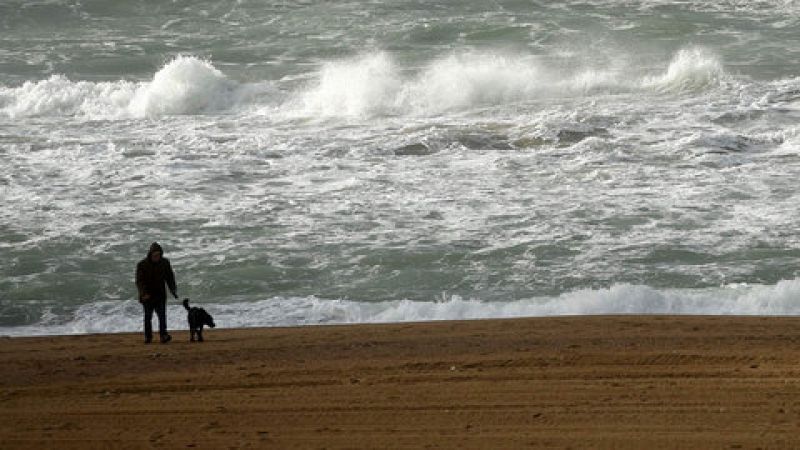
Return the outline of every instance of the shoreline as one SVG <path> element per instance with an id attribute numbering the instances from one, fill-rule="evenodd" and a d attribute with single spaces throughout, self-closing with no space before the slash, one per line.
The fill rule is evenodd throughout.
<path id="1" fill-rule="evenodd" d="M 206 343 L 188 343 L 188 331 L 173 331 L 173 343 L 143 345 L 140 333 L 10 337 L 0 338 L 0 440 L 5 448 L 187 447 L 358 448 L 371 447 L 508 448 L 539 447 L 667 448 L 793 447 L 800 441 L 800 321 L 799 317 L 619 315 L 416 322 L 206 330 Z"/>

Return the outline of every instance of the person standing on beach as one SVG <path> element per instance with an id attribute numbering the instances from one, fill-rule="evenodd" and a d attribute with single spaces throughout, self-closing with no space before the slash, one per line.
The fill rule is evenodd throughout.
<path id="1" fill-rule="evenodd" d="M 145 343 L 149 344 L 152 340 L 152 317 L 154 310 L 158 316 L 159 324 L 160 343 L 168 343 L 172 337 L 167 333 L 166 312 L 166 284 L 174 298 L 178 299 L 174 273 L 168 259 L 163 257 L 163 248 L 155 241 L 150 247 L 146 257 L 137 264 L 136 271 L 136 283 L 140 302 L 143 306 L 144 312 L 144 323 Z"/>

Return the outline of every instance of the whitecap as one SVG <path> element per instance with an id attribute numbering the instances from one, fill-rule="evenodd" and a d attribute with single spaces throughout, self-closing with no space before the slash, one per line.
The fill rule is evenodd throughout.
<path id="1" fill-rule="evenodd" d="M 774 285 L 732 284 L 714 288 L 682 289 L 659 289 L 643 285 L 617 284 L 601 289 L 582 289 L 551 297 L 538 297 L 508 301 L 486 301 L 449 296 L 428 301 L 416 301 L 405 299 L 373 302 L 311 297 L 278 297 L 249 302 L 196 304 L 212 312 L 219 327 L 258 327 L 427 321 L 530 317 L 639 314 L 644 315 L 740 315 L 783 316 L 800 314 L 800 305 L 795 301 L 800 293 L 800 279 L 782 280 Z M 140 307 L 134 300 L 97 302 L 82 305 L 68 317 L 60 316 L 58 323 L 46 310 L 39 324 L 0 328 L 0 335 L 79 334 L 105 332 L 127 332 L 140 330 Z M 177 329 L 186 329 L 182 306 L 172 305 L 167 309 L 172 326 L 177 325 Z"/>

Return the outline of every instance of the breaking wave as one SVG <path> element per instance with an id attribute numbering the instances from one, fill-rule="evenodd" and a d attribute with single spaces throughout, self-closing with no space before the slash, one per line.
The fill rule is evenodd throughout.
<path id="1" fill-rule="evenodd" d="M 679 51 L 662 74 L 638 75 L 617 68 L 563 67 L 546 57 L 491 53 L 473 53 L 453 54 L 435 60 L 416 70 L 401 69 L 387 53 L 381 52 L 323 64 L 310 83 L 288 93 L 286 102 L 269 95 L 267 101 L 283 103 L 265 109 L 268 113 L 296 117 L 353 117 L 414 114 L 425 115 L 522 102 L 553 96 L 576 96 L 607 92 L 628 92 L 647 91 L 658 93 L 686 94 L 711 87 L 725 77 L 723 66 L 718 57 L 705 48 L 687 48 Z M 270 83 L 252 84 L 240 83 L 230 79 L 208 61 L 192 56 L 179 56 L 157 71 L 152 80 L 142 82 L 122 81 L 106 82 L 72 81 L 61 75 L 15 87 L 0 87 L 0 113 L 12 118 L 46 116 L 64 116 L 100 119 L 146 118 L 174 115 L 186 115 L 225 111 L 252 104 L 260 99 Z"/>
<path id="2" fill-rule="evenodd" d="M 138 118 L 192 114 L 223 110 L 245 99 L 249 93 L 249 89 L 229 79 L 209 62 L 192 56 L 179 56 L 168 63 L 156 73 L 151 81 L 145 82 L 118 81 L 106 82 L 71 81 L 62 75 L 56 75 L 38 82 L 27 82 L 16 88 L 0 87 L 0 111 L 11 118 L 38 116 L 77 116 L 92 119 L 107 119 Z"/>
<path id="3" fill-rule="evenodd" d="M 38 116 L 75 116 L 119 118 L 124 115 L 137 90 L 137 84 L 125 81 L 113 82 L 73 82 L 61 75 L 54 75 L 48 79 L 36 82 L 25 82 L 22 86 L 15 88 L 0 88 L 0 111 L 11 118 Z"/>
<path id="4" fill-rule="evenodd" d="M 617 284 L 605 289 L 572 291 L 555 297 L 546 297 L 504 302 L 487 302 L 454 296 L 437 301 L 420 301 L 402 300 L 378 302 L 361 302 L 346 300 L 327 300 L 311 297 L 277 298 L 252 302 L 201 305 L 213 314 L 218 325 L 225 328 L 242 327 L 259 327 L 423 321 L 580 315 L 656 314 L 667 315 L 741 315 L 780 316 L 800 314 L 800 305 L 796 301 L 800 291 L 800 279 L 782 281 L 774 285 L 755 285 L 739 284 L 707 289 L 657 289 L 641 285 Z M 133 300 L 123 301 L 106 301 L 82 305 L 66 321 L 46 312 L 36 325 L 0 328 L 0 335 L 76 334 L 138 331 L 140 327 L 141 306 Z M 169 307 L 168 315 L 172 325 L 178 324 L 178 330 L 185 328 L 182 307 L 175 305 Z"/>
<path id="5" fill-rule="evenodd" d="M 225 109 L 236 102 L 238 84 L 230 80 L 209 62 L 193 57 L 178 57 L 167 64 L 156 73 L 152 81 L 141 85 L 137 90 L 129 105 L 130 112 L 137 117 L 149 117 L 167 115 L 188 114 Z"/>
<path id="6" fill-rule="evenodd" d="M 647 92 L 680 94 L 700 91 L 713 86 L 725 77 L 724 68 L 718 57 L 708 50 L 698 47 L 691 47 L 677 52 L 663 73 L 656 75 L 638 75 L 622 68 L 563 67 L 544 57 L 486 53 L 453 54 L 433 61 L 412 76 L 402 77 L 403 72 L 388 55 L 382 52 L 325 64 L 320 71 L 315 82 L 302 94 L 295 107 L 298 114 L 306 116 L 368 116 L 378 114 L 436 114 L 484 106 L 494 106 L 528 101 L 546 97 L 587 95 L 597 93 Z"/>
<path id="7" fill-rule="evenodd" d="M 670 92 L 675 93 L 697 91 L 717 83 L 724 77 L 725 73 L 720 59 L 714 54 L 703 48 L 695 47 L 680 50 L 673 58 L 669 66 L 664 74 L 645 78 L 642 83 L 645 87 L 664 93 Z"/>

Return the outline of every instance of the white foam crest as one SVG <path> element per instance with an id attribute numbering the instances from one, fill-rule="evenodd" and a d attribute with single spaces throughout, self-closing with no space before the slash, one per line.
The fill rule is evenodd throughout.
<path id="1" fill-rule="evenodd" d="M 84 116 L 90 118 L 109 117 L 114 118 L 128 115 L 127 109 L 136 92 L 138 84 L 126 81 L 110 82 L 90 82 L 84 81 L 74 82 L 61 75 L 55 75 L 45 80 L 34 82 L 29 81 L 16 88 L 0 87 L 0 113 L 12 118 L 36 116 Z"/>
<path id="2" fill-rule="evenodd" d="M 632 92 L 642 89 L 675 94 L 696 91 L 712 85 L 724 77 L 722 64 L 716 55 L 698 46 L 678 51 L 663 74 L 643 78 L 612 68 L 594 68 L 590 67 L 554 68 L 545 59 L 519 55 L 471 52 L 450 55 L 435 60 L 407 76 L 384 51 L 324 64 L 312 84 L 293 94 L 292 99 L 276 109 L 272 107 L 260 110 L 292 117 L 367 117 L 384 115 L 433 114 L 528 101 L 543 97 L 585 95 L 599 91 Z M 179 56 L 163 66 L 149 82 L 118 81 L 114 82 L 71 81 L 59 75 L 37 82 L 27 82 L 16 88 L 0 87 L 0 113 L 12 118 L 36 116 L 76 116 L 94 119 L 138 118 L 219 112 L 252 102 L 263 89 L 262 84 L 243 85 L 229 79 L 208 61 L 192 56 Z"/>
<path id="3" fill-rule="evenodd" d="M 105 82 L 71 81 L 60 74 L 37 82 L 27 82 L 18 87 L 0 87 L 0 113 L 12 118 L 40 116 L 76 116 L 91 119 L 141 118 L 168 115 L 193 114 L 223 110 L 246 100 L 253 94 L 252 86 L 243 86 L 229 79 L 209 62 L 192 56 L 178 56 L 159 70 L 150 82 L 135 82 L 125 81 Z"/>
<path id="4" fill-rule="evenodd" d="M 135 117 L 150 117 L 166 115 L 191 114 L 224 109 L 236 103 L 237 99 L 237 83 L 230 80 L 209 62 L 192 56 L 179 56 L 168 63 L 154 75 L 153 80 L 140 86 L 128 107 Z"/>
<path id="5" fill-rule="evenodd" d="M 635 86 L 636 83 L 630 83 L 628 79 L 621 75 L 622 69 L 593 69 L 589 68 L 582 71 L 562 82 L 566 90 L 572 93 L 579 93 L 588 94 L 600 91 L 609 92 L 623 92 L 630 89 L 631 84 Z"/>
<path id="6" fill-rule="evenodd" d="M 393 113 L 399 105 L 398 97 L 402 84 L 394 64 L 387 54 L 381 52 L 374 54 L 361 56 L 351 60 L 325 63 L 318 74 L 317 83 L 299 97 L 300 114 L 318 116 L 355 116 Z"/>
<path id="7" fill-rule="evenodd" d="M 402 95 L 402 101 L 414 110 L 425 112 L 438 112 L 472 107 L 482 105 L 494 105 L 515 102 L 536 97 L 543 94 L 548 88 L 556 88 L 550 81 L 550 75 L 546 74 L 535 61 L 512 56 L 487 54 L 467 54 L 463 55 L 452 55 L 433 62 L 416 79 L 408 83 Z"/>
<path id="8" fill-rule="evenodd" d="M 392 59 L 384 51 L 345 60 L 325 64 L 317 75 L 315 83 L 299 95 L 294 114 L 306 116 L 341 117 L 352 117 L 394 114 L 433 114 L 453 110 L 460 110 L 482 105 L 495 105 L 528 99 L 538 95 L 548 88 L 549 82 L 541 82 L 542 70 L 529 58 L 525 59 L 516 56 L 479 53 L 454 54 L 433 61 L 416 74 L 404 77 Z"/>
<path id="9" fill-rule="evenodd" d="M 780 316 L 800 314 L 800 305 L 795 300 L 800 294 L 800 279 L 782 281 L 774 285 L 757 285 L 737 284 L 705 289 L 657 289 L 641 285 L 617 284 L 605 289 L 579 290 L 552 297 L 542 297 L 505 302 L 487 302 L 454 296 L 438 301 L 419 301 L 403 300 L 376 302 L 361 302 L 346 300 L 327 300 L 314 297 L 275 298 L 260 301 L 222 304 L 197 304 L 212 313 L 218 326 L 225 328 L 240 327 L 258 327 L 361 323 L 390 323 L 397 322 L 581 315 L 638 314 L 703 315 L 749 315 Z M 87 333 L 137 331 L 141 329 L 141 308 L 134 300 L 113 302 L 107 301 L 83 305 L 74 312 L 72 318 L 64 323 L 55 323 L 53 317 L 45 312 L 44 316 L 49 318 L 30 326 L 0 328 L 0 335 L 82 334 Z M 184 311 L 180 305 L 172 305 L 167 309 L 171 329 L 186 329 Z"/>
<path id="10" fill-rule="evenodd" d="M 706 49 L 699 47 L 693 47 L 679 50 L 671 61 L 665 73 L 657 76 L 646 77 L 642 82 L 643 87 L 664 93 L 677 93 L 698 91 L 718 83 L 725 75 L 722 63 L 719 57 Z"/>
<path id="11" fill-rule="evenodd" d="M 529 101 L 545 97 L 586 95 L 601 92 L 637 92 L 642 90 L 678 94 L 697 91 L 709 87 L 724 77 L 724 70 L 719 58 L 708 50 L 698 47 L 677 51 L 664 73 L 642 77 L 629 70 L 623 70 L 624 64 L 616 60 L 610 67 L 587 67 L 579 63 L 564 67 L 555 67 L 547 58 L 499 53 L 471 52 L 453 54 L 434 60 L 418 71 L 405 75 L 385 52 L 377 53 L 325 64 L 316 76 L 315 82 L 297 95 L 298 99 L 290 109 L 294 115 L 313 117 L 365 117 L 390 114 L 434 114 Z"/>

